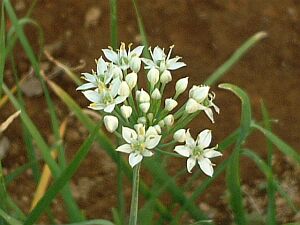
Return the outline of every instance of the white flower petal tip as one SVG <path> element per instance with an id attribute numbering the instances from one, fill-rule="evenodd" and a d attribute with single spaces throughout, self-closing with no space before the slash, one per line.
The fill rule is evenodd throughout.
<path id="1" fill-rule="evenodd" d="M 182 78 L 177 81 L 175 87 L 176 94 L 177 96 L 184 92 L 187 88 L 188 84 L 188 81 L 189 77 L 184 77 L 186 78 Z"/>
<path id="2" fill-rule="evenodd" d="M 173 136 L 173 139 L 178 142 L 185 142 L 186 138 L 186 130 L 184 129 L 180 129 L 176 131 Z"/>
<path id="3" fill-rule="evenodd" d="M 118 127 L 118 118 L 114 116 L 109 115 L 105 115 L 103 121 L 104 119 L 104 124 L 108 132 L 109 131 L 111 133 L 113 133 Z"/>
<path id="4" fill-rule="evenodd" d="M 198 163 L 202 171 L 207 175 L 211 177 L 213 176 L 213 172 L 214 172 L 212 164 L 209 159 L 205 158 L 204 158 L 200 160 L 198 160 Z"/>
<path id="5" fill-rule="evenodd" d="M 179 103 L 175 100 L 171 98 L 167 98 L 166 100 L 165 98 L 165 109 L 168 111 L 172 111 L 178 104 Z"/>
<path id="6" fill-rule="evenodd" d="M 129 153 L 133 150 L 131 150 L 131 146 L 128 144 L 124 144 L 120 146 L 115 150 L 117 151 L 125 153 Z"/>
<path id="7" fill-rule="evenodd" d="M 187 161 L 187 169 L 189 173 L 192 173 L 192 170 L 196 164 L 196 159 L 192 158 L 188 158 Z"/>
<path id="8" fill-rule="evenodd" d="M 141 154 L 137 153 L 131 153 L 129 156 L 129 163 L 132 168 L 142 161 L 143 157 Z"/>

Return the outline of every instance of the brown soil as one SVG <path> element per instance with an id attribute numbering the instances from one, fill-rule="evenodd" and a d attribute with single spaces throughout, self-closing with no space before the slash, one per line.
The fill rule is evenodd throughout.
<path id="1" fill-rule="evenodd" d="M 254 0 L 230 0 L 226 1 L 206 0 L 201 1 L 163 0 L 138 1 L 150 44 L 166 47 L 175 44 L 175 53 L 181 56 L 188 66 L 175 73 L 175 80 L 182 76 L 190 76 L 190 83 L 201 83 L 220 65 L 224 62 L 237 47 L 250 36 L 261 30 L 267 31 L 269 36 L 244 57 L 220 82 L 228 82 L 238 85 L 248 92 L 251 98 L 254 116 L 257 120 L 261 119 L 260 108 L 260 100 L 263 99 L 271 113 L 271 117 L 279 120 L 273 127 L 276 133 L 283 139 L 296 149 L 300 148 L 299 138 L 300 130 L 299 104 L 300 68 L 299 64 L 300 52 L 300 6 L 297 0 L 270 0 L 266 1 Z M 94 66 L 94 59 L 101 55 L 101 50 L 110 44 L 109 27 L 109 1 L 99 1 L 93 0 L 53 1 L 39 0 L 32 17 L 43 27 L 46 45 L 51 48 L 55 57 L 73 68 L 82 59 L 86 61 L 86 66 L 80 71 L 90 71 Z M 73 180 L 72 186 L 76 199 L 88 218 L 111 218 L 111 208 L 116 206 L 116 169 L 109 157 L 96 146 L 84 162 Z M 213 128 L 214 143 L 219 142 L 239 125 L 240 102 L 231 94 L 214 87 L 217 96 L 216 103 L 221 109 L 221 113 L 216 119 L 214 126 L 202 115 L 192 127 L 194 133 L 206 127 Z M 266 212 L 266 195 L 263 187 L 264 178 L 249 160 L 242 160 L 244 189 L 247 194 L 245 203 L 253 218 Z M 224 179 L 220 178 L 200 200 L 199 206 L 219 224 L 230 224 L 232 216 L 227 206 L 227 194 L 224 190 Z M 6 172 L 12 171 L 26 161 L 25 153 L 20 124 L 14 123 L 4 134 L 10 139 L 11 147 L 3 162 Z M 132 42 L 137 44 L 141 41 L 131 1 L 123 0 L 119 2 L 119 35 L 121 40 L 127 43 Z M 300 185 L 299 172 L 290 161 L 276 153 L 275 168 L 290 195 L 300 206 L 299 193 Z M 48 141 L 51 141 L 49 118 L 43 96 L 26 98 L 27 110 Z M 27 212 L 34 190 L 34 184 L 31 172 L 29 171 L 10 185 L 9 190 L 18 204 Z M 77 150 L 87 133 L 78 122 L 72 119 L 66 135 L 66 147 L 70 157 Z M 75 85 L 62 73 L 58 73 L 55 81 L 77 99 L 84 108 L 88 102 L 75 90 Z M 278 219 L 282 222 L 295 222 L 299 216 L 289 211 L 282 199 L 278 197 Z M 266 156 L 266 147 L 264 138 L 256 132 L 246 145 L 262 155 Z M 24 53 L 18 50 L 18 66 L 22 76 L 29 72 L 29 64 Z M 31 1 L 16 0 L 15 5 L 20 16 L 24 15 Z M 63 206 L 59 198 L 54 207 L 60 221 L 65 221 Z M 67 108 L 54 96 L 56 100 L 59 115 L 62 120 L 68 113 Z M 13 108 L 9 106 L 0 112 L 2 120 L 13 112 Z M 33 43 L 37 43 L 37 34 L 29 28 L 27 33 Z M 177 168 L 184 166 L 184 162 L 180 160 L 174 163 Z M 53 64 L 44 59 L 45 65 L 53 70 Z M 8 68 L 5 75 L 9 83 L 11 72 Z M 201 176 L 194 186 L 200 183 L 204 176 Z M 126 190 L 126 196 L 130 196 L 129 186 Z M 188 224 L 186 219 L 182 224 Z"/>

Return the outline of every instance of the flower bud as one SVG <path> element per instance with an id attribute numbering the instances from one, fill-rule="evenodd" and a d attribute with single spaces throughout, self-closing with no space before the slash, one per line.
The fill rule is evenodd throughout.
<path id="1" fill-rule="evenodd" d="M 128 85 L 131 90 L 136 86 L 137 82 L 137 74 L 135 72 L 131 72 L 133 73 L 129 73 L 125 78 L 125 82 L 126 81 Z"/>
<path id="2" fill-rule="evenodd" d="M 180 129 L 176 131 L 173 136 L 173 139 L 178 142 L 185 142 L 186 138 L 186 130 L 184 129 Z"/>
<path id="3" fill-rule="evenodd" d="M 166 100 L 165 98 L 165 108 L 167 111 L 171 111 L 178 105 L 177 101 L 171 98 L 167 98 Z"/>
<path id="4" fill-rule="evenodd" d="M 203 102 L 208 96 L 210 87 L 206 86 L 195 86 L 195 85 L 190 89 L 189 93 L 189 97 L 194 99 L 199 103 Z"/>
<path id="5" fill-rule="evenodd" d="M 158 100 L 162 98 L 160 97 L 162 97 L 160 92 L 158 88 L 155 88 L 151 95 L 151 98 L 155 100 Z"/>
<path id="6" fill-rule="evenodd" d="M 153 113 L 149 113 L 148 112 L 147 117 L 150 122 L 152 122 L 154 116 Z"/>
<path id="7" fill-rule="evenodd" d="M 176 94 L 177 96 L 184 92 L 186 90 L 188 83 L 188 79 L 190 78 L 187 77 L 179 79 L 176 83 L 175 90 L 176 90 Z"/>
<path id="8" fill-rule="evenodd" d="M 147 74 L 147 78 L 151 85 L 153 86 L 158 82 L 159 78 L 159 73 L 158 69 L 157 69 L 153 67 L 154 68 L 151 68 Z"/>
<path id="9" fill-rule="evenodd" d="M 172 77 L 170 72 L 169 70 L 165 70 L 161 75 L 160 80 L 161 83 L 166 84 L 172 81 Z"/>
<path id="10" fill-rule="evenodd" d="M 170 127 L 171 126 L 173 125 L 174 121 L 174 116 L 171 114 L 167 115 L 164 119 L 165 125 Z"/>
<path id="11" fill-rule="evenodd" d="M 150 102 L 144 102 L 140 104 L 139 105 L 139 106 L 143 113 L 147 113 L 150 107 Z"/>
<path id="12" fill-rule="evenodd" d="M 138 95 L 137 98 L 138 96 L 138 101 L 143 103 L 146 102 L 150 102 L 150 97 L 148 93 L 142 89 L 141 90 Z"/>
<path id="13" fill-rule="evenodd" d="M 186 105 L 185 110 L 187 113 L 193 113 L 199 110 L 200 104 L 196 102 L 197 101 L 192 98 L 191 98 L 187 101 Z"/>
<path id="14" fill-rule="evenodd" d="M 161 135 L 161 128 L 158 124 L 154 126 L 154 127 L 159 135 L 160 133 Z"/>
<path id="15" fill-rule="evenodd" d="M 132 57 L 129 63 L 130 68 L 133 72 L 138 73 L 140 71 L 141 65 L 141 59 L 139 57 L 135 56 L 136 57 Z"/>
<path id="16" fill-rule="evenodd" d="M 105 115 L 103 121 L 104 119 L 104 124 L 108 132 L 112 133 L 117 129 L 118 125 L 118 121 L 117 117 L 109 115 Z"/>
<path id="17" fill-rule="evenodd" d="M 128 85 L 125 81 L 122 81 L 119 88 L 118 94 L 121 96 L 129 96 L 130 94 L 130 89 Z"/>
<path id="18" fill-rule="evenodd" d="M 122 116 L 127 119 L 131 116 L 132 112 L 132 108 L 129 106 L 123 105 L 119 108 L 121 109 Z"/>
<path id="19" fill-rule="evenodd" d="M 165 124 L 164 120 L 162 120 L 158 122 L 158 124 L 162 129 L 165 125 Z"/>
<path id="20" fill-rule="evenodd" d="M 145 125 L 147 121 L 148 120 L 144 117 L 139 117 L 137 121 L 139 124 L 144 124 Z"/>

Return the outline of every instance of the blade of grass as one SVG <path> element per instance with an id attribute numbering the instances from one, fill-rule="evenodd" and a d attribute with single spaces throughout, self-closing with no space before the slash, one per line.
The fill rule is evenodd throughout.
<path id="1" fill-rule="evenodd" d="M 8 223 L 6 224 L 13 225 L 22 225 L 22 223 L 9 215 L 4 211 L 1 209 L 0 210 L 0 217 L 1 217 Z"/>
<path id="2" fill-rule="evenodd" d="M 132 1 L 136 15 L 139 29 L 140 35 L 141 35 L 142 43 L 145 47 L 145 50 L 143 52 L 144 57 L 149 58 L 150 58 L 149 47 L 149 46 L 148 42 L 147 37 L 141 15 L 138 7 L 137 2 L 136 0 L 132 0 Z"/>
<path id="3" fill-rule="evenodd" d="M 243 143 L 247 137 L 250 131 L 250 126 L 252 117 L 251 114 L 251 106 L 249 98 L 245 91 L 238 87 L 234 85 L 230 84 L 220 84 L 219 87 L 226 90 L 233 92 L 236 96 L 240 98 L 241 102 L 241 111 L 240 130 L 239 135 L 237 139 L 236 144 L 230 159 L 228 165 L 226 173 L 226 181 L 230 195 L 230 203 L 234 216 L 235 222 L 239 225 L 246 225 L 247 223 L 243 202 L 240 179 L 240 164 L 239 166 L 240 159 L 240 155 L 241 147 Z"/>
<path id="4" fill-rule="evenodd" d="M 23 30 L 18 21 L 18 19 L 11 4 L 9 0 L 4 0 L 3 2 L 9 17 L 15 29 L 19 39 L 33 67 L 35 73 L 39 79 L 44 93 L 50 115 L 52 128 L 56 142 L 60 144 L 59 127 L 59 123 L 56 115 L 55 108 L 46 85 L 40 73 L 40 69 L 38 60 L 36 58 L 32 48 Z M 67 210 L 71 221 L 74 222 L 85 220 L 73 197 L 68 183 L 66 185 L 63 192 L 62 191 L 63 198 L 66 204 Z M 59 154 L 58 158 L 59 164 L 63 169 L 66 166 L 63 146 L 61 144 L 59 147 Z"/>
<path id="5" fill-rule="evenodd" d="M 0 31 L 0 67 L 0 86 L 1 84 L 0 91 L 0 99 L 2 95 L 2 87 L 4 74 L 4 70 L 6 59 L 5 54 L 6 50 L 5 41 L 5 30 L 6 26 L 5 17 L 4 4 L 1 4 L 1 14 Z"/>
<path id="6" fill-rule="evenodd" d="M 52 186 L 51 186 L 43 197 L 38 203 L 37 205 L 28 216 L 24 224 L 25 225 L 31 225 L 35 222 L 37 221 L 37 220 L 43 212 L 45 207 L 49 206 L 49 205 L 55 197 L 66 184 L 72 177 L 77 170 L 81 163 L 86 157 L 91 148 L 92 143 L 93 144 L 95 137 L 98 132 L 100 125 L 97 125 L 96 127 L 91 134 L 81 146 L 71 163 L 66 167 L 60 175 L 54 182 Z"/>
<path id="7" fill-rule="evenodd" d="M 255 34 L 247 40 L 232 54 L 228 60 L 224 63 L 216 70 L 212 73 L 204 83 L 210 86 L 214 84 L 227 72 L 232 68 L 234 64 L 238 62 L 241 58 L 244 55 L 254 46 L 261 40 L 267 36 L 267 32 L 262 31 Z"/>
<path id="8" fill-rule="evenodd" d="M 297 151 L 287 144 L 274 134 L 271 132 L 262 127 L 256 123 L 255 124 L 254 122 L 250 125 L 254 128 L 258 130 L 264 134 L 282 153 L 288 157 L 293 160 L 298 164 L 300 164 L 300 155 Z"/>
<path id="9" fill-rule="evenodd" d="M 260 170 L 266 177 L 268 179 L 271 177 L 273 178 L 272 181 L 274 189 L 279 192 L 279 193 L 285 200 L 290 208 L 296 213 L 299 211 L 298 209 L 291 198 L 282 187 L 280 184 L 280 183 L 274 176 L 272 177 L 272 173 L 273 173 L 268 164 L 262 159 L 260 157 L 257 153 L 248 149 L 243 149 L 243 155 L 244 155 L 254 161 Z"/>
<path id="10" fill-rule="evenodd" d="M 116 50 L 118 46 L 118 29 L 117 12 L 117 0 L 111 0 L 109 1 L 110 5 L 110 27 L 111 31 L 110 32 L 111 40 L 111 44 L 113 49 Z"/>
<path id="11" fill-rule="evenodd" d="M 267 179 L 267 187 L 268 203 L 267 218 L 266 222 L 270 225 L 277 225 L 276 218 L 276 202 L 275 197 L 276 191 L 274 186 L 273 177 L 272 165 L 273 153 L 273 147 L 271 142 L 267 139 L 268 157 L 268 165 L 270 169 L 270 175 Z M 272 131 L 269 114 L 267 109 L 266 106 L 262 100 L 261 102 L 261 110 L 263 117 L 264 126 L 267 130 Z"/>
<path id="12" fill-rule="evenodd" d="M 107 220 L 98 219 L 96 220 L 91 220 L 77 223 L 65 224 L 61 224 L 64 225 L 116 225 L 111 222 Z"/>

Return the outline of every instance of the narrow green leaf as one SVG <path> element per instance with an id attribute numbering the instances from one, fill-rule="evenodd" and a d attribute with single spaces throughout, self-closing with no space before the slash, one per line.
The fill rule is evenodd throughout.
<path id="1" fill-rule="evenodd" d="M 0 210 L 0 217 L 4 219 L 9 225 L 22 225 L 22 223 L 9 215 L 1 209 Z"/>
<path id="2" fill-rule="evenodd" d="M 149 46 L 146 33 L 143 22 L 136 0 L 132 0 L 132 1 L 136 15 L 137 20 L 140 34 L 142 39 L 142 43 L 145 47 L 145 51 L 144 49 L 143 54 L 146 58 L 150 58 L 150 54 L 148 49 L 149 47 Z"/>
<path id="3" fill-rule="evenodd" d="M 68 166 L 55 181 L 52 186 L 51 186 L 43 197 L 38 203 L 37 205 L 28 216 L 24 224 L 25 225 L 31 225 L 35 222 L 37 221 L 37 220 L 43 212 L 45 207 L 49 206 L 49 205 L 55 197 L 72 177 L 80 165 L 87 155 L 94 141 L 94 140 L 99 128 L 98 124 L 91 134 L 82 145 L 74 157 L 72 161 Z"/>
<path id="4" fill-rule="evenodd" d="M 230 195 L 230 203 L 234 216 L 235 222 L 239 225 L 245 225 L 247 224 L 243 202 L 240 179 L 240 167 L 239 163 L 240 159 L 240 154 L 241 146 L 250 132 L 251 116 L 251 106 L 249 98 L 247 94 L 240 88 L 234 85 L 230 84 L 220 84 L 219 87 L 233 92 L 236 96 L 240 98 L 242 106 L 241 115 L 240 128 L 240 132 L 234 149 L 229 161 L 226 173 L 226 181 L 227 185 Z"/>
<path id="5" fill-rule="evenodd" d="M 4 70 L 6 59 L 5 54 L 6 50 L 5 41 L 5 34 L 6 26 L 5 17 L 4 4 L 1 4 L 1 14 L 0 31 L 0 99 L 2 95 L 2 87 L 4 74 Z"/>
<path id="6" fill-rule="evenodd" d="M 287 144 L 274 134 L 271 132 L 265 129 L 259 125 L 253 122 L 251 125 L 253 128 L 257 129 L 265 135 L 280 151 L 285 155 L 296 162 L 298 164 L 300 164 L 300 155 L 297 151 Z"/>
<path id="7" fill-rule="evenodd" d="M 96 220 L 90 220 L 77 223 L 65 224 L 61 224 L 64 225 L 114 225 L 113 223 L 107 220 L 98 219 Z"/>
<path id="8" fill-rule="evenodd" d="M 276 191 L 273 182 L 272 160 L 273 158 L 273 147 L 271 142 L 267 139 L 268 157 L 268 165 L 270 169 L 270 175 L 267 179 L 267 189 L 268 201 L 267 220 L 267 224 L 272 225 L 277 225 L 276 218 L 276 201 L 275 197 Z M 269 114 L 267 109 L 263 101 L 261 101 L 261 111 L 263 116 L 263 120 L 265 128 L 271 132 L 271 126 Z"/>
<path id="9" fill-rule="evenodd" d="M 231 56 L 228 60 L 219 67 L 216 71 L 212 73 L 204 83 L 210 86 L 214 84 L 227 72 L 231 69 L 234 64 L 238 62 L 243 55 L 244 55 L 254 46 L 261 40 L 267 36 L 267 32 L 262 31 L 255 34 L 243 43 Z"/>
<path id="10" fill-rule="evenodd" d="M 112 47 L 114 50 L 117 49 L 118 45 L 118 29 L 117 12 L 117 0 L 110 0 L 110 25 L 111 33 L 110 31 L 111 39 L 111 43 Z"/>

